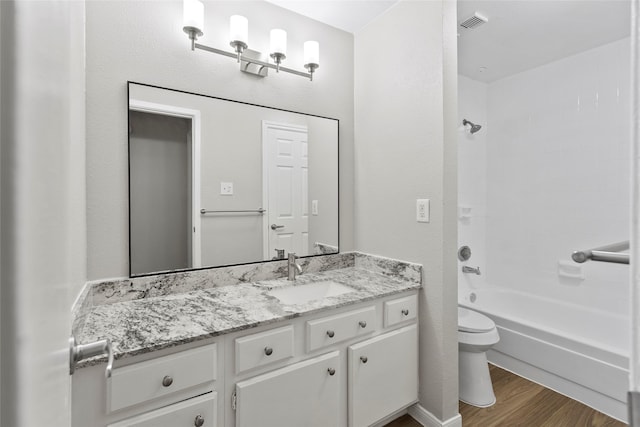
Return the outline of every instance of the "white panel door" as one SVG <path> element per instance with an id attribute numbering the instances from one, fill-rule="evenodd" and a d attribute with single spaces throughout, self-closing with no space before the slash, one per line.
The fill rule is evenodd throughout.
<path id="1" fill-rule="evenodd" d="M 263 124 L 264 204 L 267 210 L 265 225 L 265 260 L 276 255 L 276 249 L 284 249 L 285 253 L 292 252 L 300 256 L 309 255 L 308 234 L 308 152 L 307 127 L 273 123 L 264 121 Z"/>
<path id="2" fill-rule="evenodd" d="M 418 345 L 417 327 L 416 324 L 376 337 L 358 344 L 353 345 L 348 348 L 348 397 L 349 427 L 361 427 L 368 426 L 388 415 L 417 401 L 418 383 Z"/>
<path id="3" fill-rule="evenodd" d="M 66 1 L 49 2 L 1 1 L 2 21 L 0 28 L 2 63 L 2 178 L 0 195 L 2 208 L 1 234 L 2 328 L 0 355 L 2 362 L 2 426 L 48 426 L 65 427 L 70 425 L 70 409 L 69 342 L 72 303 L 86 280 L 85 89 L 85 9 L 84 2 Z"/>
<path id="4" fill-rule="evenodd" d="M 327 354 L 258 376 L 236 384 L 237 401 L 236 418 L 236 427 L 325 427 L 338 425 L 339 399 L 344 398 L 339 394 L 340 375 L 339 351 Z"/>

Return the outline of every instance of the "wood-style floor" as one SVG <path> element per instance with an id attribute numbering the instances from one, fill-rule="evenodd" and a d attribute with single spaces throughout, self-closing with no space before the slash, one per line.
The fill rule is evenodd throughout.
<path id="1" fill-rule="evenodd" d="M 496 404 L 489 408 L 479 408 L 460 402 L 459 411 L 462 417 L 463 427 L 507 427 L 515 426 L 524 427 L 622 427 L 626 425 L 574 400 L 497 367 L 490 365 L 490 371 L 497 400 Z M 384 427 L 420 427 L 420 424 L 409 416 L 405 415 Z"/>

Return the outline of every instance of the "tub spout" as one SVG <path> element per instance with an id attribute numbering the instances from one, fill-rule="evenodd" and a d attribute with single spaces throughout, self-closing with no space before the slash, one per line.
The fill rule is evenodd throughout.
<path id="1" fill-rule="evenodd" d="M 480 269 L 480 267 L 475 267 L 475 268 L 467 266 L 463 266 L 462 268 L 462 272 L 465 273 L 472 273 L 478 275 L 480 275 L 481 274 Z"/>

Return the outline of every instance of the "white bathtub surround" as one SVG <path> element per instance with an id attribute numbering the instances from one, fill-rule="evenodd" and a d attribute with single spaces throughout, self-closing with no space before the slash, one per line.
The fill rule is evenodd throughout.
<path id="1" fill-rule="evenodd" d="M 460 77 L 460 90 L 461 115 L 481 117 L 484 95 L 486 122 L 481 131 L 472 136 L 486 138 L 473 144 L 465 134 L 459 137 L 459 161 L 460 205 L 473 207 L 469 221 L 459 222 L 460 244 L 470 245 L 474 254 L 467 265 L 481 267 L 482 276 L 459 274 L 460 303 L 487 312 L 498 324 L 501 341 L 489 355 L 491 361 L 579 400 L 618 419 L 626 419 L 626 400 L 629 335 L 629 266 L 594 262 L 578 265 L 570 260 L 573 251 L 625 240 L 629 234 L 630 206 L 629 118 L 630 114 L 629 58 L 630 38 L 625 38 L 487 84 Z M 479 301 L 471 304 L 471 293 L 475 293 Z M 472 214 L 484 210 L 486 216 Z M 483 148 L 485 153 L 472 152 Z"/>
<path id="2" fill-rule="evenodd" d="M 628 353 L 627 345 L 629 326 L 626 316 L 605 313 L 574 304 L 501 288 L 487 288 L 473 291 L 476 296 L 474 304 L 470 302 L 469 292 L 461 297 L 462 305 L 485 314 L 496 323 L 501 340 L 487 354 L 490 362 L 577 400 L 619 420 L 626 421 L 626 404 Z"/>

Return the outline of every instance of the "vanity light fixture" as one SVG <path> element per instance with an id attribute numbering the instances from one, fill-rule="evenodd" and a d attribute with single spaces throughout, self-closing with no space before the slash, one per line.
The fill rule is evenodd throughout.
<path id="1" fill-rule="evenodd" d="M 188 35 L 191 42 L 191 50 L 198 49 L 234 58 L 241 64 L 241 71 L 265 77 L 269 68 L 305 77 L 313 81 L 313 75 L 319 66 L 319 43 L 315 41 L 308 41 L 304 43 L 304 67 L 308 72 L 300 71 L 282 66 L 282 62 L 286 59 L 287 47 L 287 33 L 281 29 L 272 29 L 270 33 L 270 51 L 269 56 L 273 59 L 273 64 L 259 52 L 248 49 L 248 19 L 239 15 L 231 15 L 229 36 L 230 46 L 234 49 L 234 53 L 197 43 L 197 39 L 203 35 L 204 17 L 204 4 L 198 0 L 183 0 L 183 31 Z"/>

